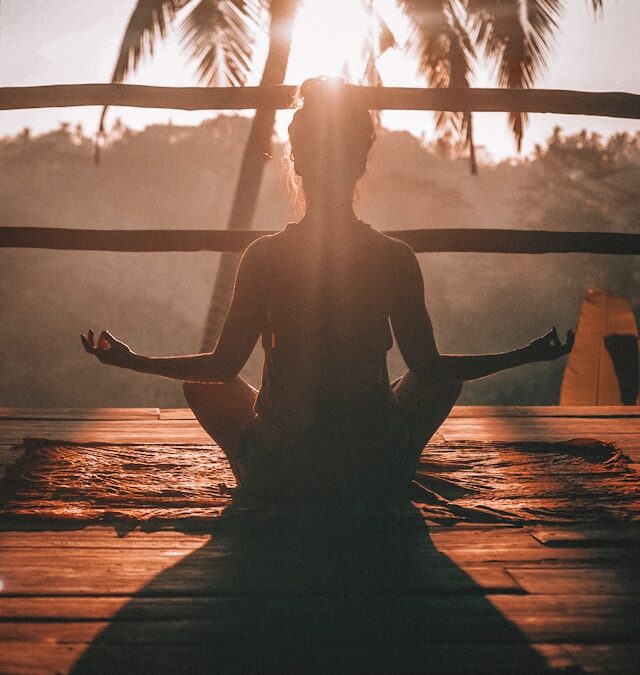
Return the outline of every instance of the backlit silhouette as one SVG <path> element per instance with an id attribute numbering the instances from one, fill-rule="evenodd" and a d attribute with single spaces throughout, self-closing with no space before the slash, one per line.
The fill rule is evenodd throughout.
<path id="1" fill-rule="evenodd" d="M 272 500 L 296 501 L 313 497 L 397 502 L 405 497 L 422 448 L 448 414 L 460 392 L 463 382 L 530 362 L 554 359 L 570 352 L 574 334 L 570 331 L 564 345 L 554 330 L 521 348 L 497 355 L 440 355 L 425 304 L 422 276 L 415 254 L 407 245 L 374 230 L 355 216 L 352 199 L 357 181 L 363 175 L 374 134 L 370 115 L 359 91 L 337 81 L 319 77 L 301 85 L 302 107 L 296 112 L 289 128 L 294 171 L 301 178 L 306 204 L 305 217 L 275 235 L 260 238 L 246 250 L 238 270 L 233 299 L 220 339 L 212 352 L 186 356 L 156 358 L 139 355 L 104 330 L 96 341 L 93 331 L 82 337 L 85 349 L 107 364 L 183 380 L 186 398 L 202 426 L 225 451 L 240 486 L 249 494 Z M 237 376 L 259 337 L 266 356 L 262 387 L 258 392 Z M 409 370 L 390 385 L 386 367 L 386 356 L 394 335 Z"/>

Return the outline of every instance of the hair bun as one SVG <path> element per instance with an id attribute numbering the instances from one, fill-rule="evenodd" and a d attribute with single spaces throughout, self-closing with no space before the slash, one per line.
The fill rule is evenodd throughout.
<path id="1" fill-rule="evenodd" d="M 299 97 L 303 100 L 305 104 L 312 103 L 325 98 L 327 94 L 331 93 L 333 94 L 345 92 L 347 85 L 344 79 L 339 77 L 320 76 L 306 80 L 300 85 L 299 92 Z"/>
<path id="2" fill-rule="evenodd" d="M 336 105 L 342 108 L 357 105 L 357 89 L 346 82 L 343 78 L 339 77 L 320 76 L 306 80 L 300 85 L 298 92 L 298 103 L 302 102 L 305 108 L 326 108 L 328 106 L 334 109 Z M 364 107 L 366 110 L 366 103 Z"/>
<path id="3" fill-rule="evenodd" d="M 348 171 L 359 177 L 364 171 L 368 152 L 375 137 L 373 125 L 365 97 L 359 87 L 346 83 L 343 78 L 322 76 L 306 80 L 299 86 L 298 103 L 302 101 L 293 117 L 289 130 L 292 151 L 296 164 L 296 171 L 303 176 L 308 167 L 318 166 L 323 162 L 328 162 L 334 169 L 348 166 Z"/>

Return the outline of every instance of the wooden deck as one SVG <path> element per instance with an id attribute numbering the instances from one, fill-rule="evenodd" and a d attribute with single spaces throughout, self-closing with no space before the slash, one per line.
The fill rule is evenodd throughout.
<path id="1" fill-rule="evenodd" d="M 232 529 L 211 534 L 180 531 L 130 532 L 123 536 L 107 526 L 40 531 L 0 527 L 0 673 L 335 673 L 546 672 L 637 672 L 640 659 L 640 523 L 616 526 L 524 527 L 466 525 L 392 528 L 379 524 L 356 537 L 343 522 L 323 523 L 321 527 Z M 155 409 L 44 410 L 0 408 L 0 473 L 17 458 L 12 446 L 28 436 L 85 442 L 210 442 L 188 411 Z M 446 440 L 561 440 L 590 437 L 617 443 L 640 468 L 640 408 L 484 408 L 459 406 L 439 431 Z"/>

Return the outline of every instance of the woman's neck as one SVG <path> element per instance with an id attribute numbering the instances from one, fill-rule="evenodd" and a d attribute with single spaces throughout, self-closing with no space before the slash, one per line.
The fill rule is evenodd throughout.
<path id="1" fill-rule="evenodd" d="M 334 225 L 338 226 L 347 222 L 352 222 L 357 220 L 353 207 L 353 194 L 350 190 L 349 193 L 336 194 L 334 191 L 330 198 L 318 194 L 315 199 L 312 195 L 306 195 L 306 205 L 305 214 L 302 220 L 307 223 L 324 227 Z"/>

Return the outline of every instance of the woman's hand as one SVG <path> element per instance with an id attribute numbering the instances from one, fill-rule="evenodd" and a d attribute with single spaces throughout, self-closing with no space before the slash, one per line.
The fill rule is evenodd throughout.
<path id="1" fill-rule="evenodd" d="M 566 342 L 563 344 L 559 338 L 555 327 L 544 335 L 534 340 L 528 345 L 525 348 L 531 361 L 539 361 L 554 360 L 569 353 L 573 346 L 575 339 L 575 335 L 572 329 L 567 332 Z"/>
<path id="2" fill-rule="evenodd" d="M 91 328 L 86 335 L 81 335 L 82 344 L 87 352 L 97 357 L 100 362 L 110 365 L 126 368 L 131 366 L 134 354 L 128 346 L 115 338 L 106 330 L 102 331 L 99 338 L 96 342 L 93 330 Z"/>

